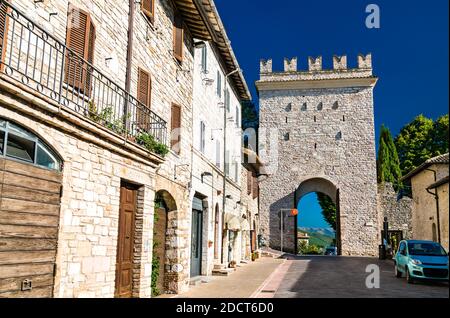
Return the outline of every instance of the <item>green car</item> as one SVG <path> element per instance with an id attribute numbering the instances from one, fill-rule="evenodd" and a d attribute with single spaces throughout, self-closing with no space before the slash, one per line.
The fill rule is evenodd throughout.
<path id="1" fill-rule="evenodd" d="M 406 240 L 400 242 L 399 247 L 394 259 L 395 269 L 395 274 L 398 279 L 405 275 L 408 283 L 412 283 L 416 280 L 448 281 L 449 277 L 449 260 L 448 255 L 444 248 L 438 243 L 430 241 Z"/>

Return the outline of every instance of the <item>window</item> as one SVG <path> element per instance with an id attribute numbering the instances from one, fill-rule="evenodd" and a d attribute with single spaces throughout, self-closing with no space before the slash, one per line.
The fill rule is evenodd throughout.
<path id="1" fill-rule="evenodd" d="M 79 9 L 69 4 L 68 21 L 66 35 L 66 43 L 68 48 L 75 54 L 67 53 L 66 56 L 65 73 L 64 82 L 85 95 L 90 97 L 92 82 L 89 64 L 93 65 L 94 59 L 94 55 L 96 31 L 95 26 L 92 21 L 90 15 L 85 11 Z"/>
<path id="2" fill-rule="evenodd" d="M 230 112 L 230 94 L 228 88 L 225 93 L 225 104 L 227 112 Z"/>
<path id="3" fill-rule="evenodd" d="M 320 102 L 317 107 L 318 112 L 319 111 L 323 110 L 323 104 L 324 103 Z"/>
<path id="4" fill-rule="evenodd" d="M 141 9 L 145 15 L 149 20 L 152 24 L 154 21 L 154 0 L 141 0 Z"/>
<path id="5" fill-rule="evenodd" d="M 239 168 L 238 161 L 235 161 L 234 164 L 234 179 L 237 184 L 239 178 L 238 171 L 239 173 Z"/>
<path id="6" fill-rule="evenodd" d="M 205 124 L 202 120 L 200 123 L 200 151 L 203 153 L 205 153 L 206 142 L 206 138 L 205 133 L 206 135 L 206 129 Z"/>
<path id="7" fill-rule="evenodd" d="M 151 78 L 149 73 L 138 67 L 138 72 L 137 95 L 137 100 L 141 103 L 137 109 L 137 122 L 140 128 L 146 130 L 146 131 L 150 129 L 150 121 L 149 110 L 151 106 Z"/>
<path id="8" fill-rule="evenodd" d="M 216 140 L 216 167 L 220 168 L 221 164 L 221 145 L 219 140 Z"/>
<path id="9" fill-rule="evenodd" d="M 253 199 L 256 199 L 259 195 L 259 189 L 258 180 L 256 176 L 256 174 L 254 174 L 253 177 Z"/>
<path id="10" fill-rule="evenodd" d="M 251 171 L 247 170 L 247 193 L 249 196 L 252 192 L 252 186 L 253 176 Z"/>
<path id="11" fill-rule="evenodd" d="M 217 72 L 217 90 L 216 92 L 218 97 L 221 98 L 222 96 L 222 76 L 219 70 Z"/>
<path id="12" fill-rule="evenodd" d="M 236 106 L 235 110 L 236 126 L 238 129 L 240 126 L 240 111 L 238 106 Z"/>
<path id="13" fill-rule="evenodd" d="M 171 148 L 175 153 L 180 154 L 181 149 L 180 145 L 181 139 L 181 107 L 175 104 L 172 104 L 171 111 Z"/>
<path id="14" fill-rule="evenodd" d="M 62 160 L 42 141 L 38 137 L 27 130 L 15 124 L 0 119 L 0 155 L 15 159 L 16 160 L 27 162 L 45 168 L 55 170 L 60 170 L 62 165 Z"/>
<path id="15" fill-rule="evenodd" d="M 230 153 L 227 149 L 226 153 L 225 170 L 225 176 L 229 176 L 230 170 Z"/>
<path id="16" fill-rule="evenodd" d="M 304 103 L 301 108 L 301 111 L 307 111 L 307 103 Z"/>
<path id="17" fill-rule="evenodd" d="M 183 22 L 181 16 L 177 13 L 174 18 L 174 26 L 173 24 L 174 32 L 174 41 L 173 45 L 174 57 L 181 63 L 183 59 L 183 51 L 184 35 Z"/>
<path id="18" fill-rule="evenodd" d="M 207 67 L 207 48 L 206 43 L 202 48 L 201 64 L 202 72 L 206 74 L 207 72 L 208 74 Z"/>

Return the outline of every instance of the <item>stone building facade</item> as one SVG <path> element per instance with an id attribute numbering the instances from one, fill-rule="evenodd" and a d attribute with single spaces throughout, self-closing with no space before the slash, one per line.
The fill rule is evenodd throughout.
<path id="1" fill-rule="evenodd" d="M 61 164 L 55 171 L 62 176 L 58 227 L 51 237 L 58 240 L 53 254 L 41 251 L 48 245 L 48 230 L 41 228 L 42 218 L 38 220 L 32 214 L 33 209 L 26 205 L 16 212 L 28 216 L 21 224 L 5 224 L 5 216 L 12 211 L 0 210 L 0 238 L 7 241 L 8 253 L 17 253 L 18 244 L 29 244 L 29 230 L 37 242 L 25 256 L 30 259 L 30 265 L 17 278 L 9 276 L 20 267 L 14 257 L 0 262 L 0 295 L 72 297 L 151 297 L 151 283 L 154 231 L 164 229 L 165 233 L 156 237 L 163 240 L 164 252 L 160 255 L 161 292 L 177 293 L 188 289 L 190 276 L 191 226 L 193 182 L 194 108 L 195 39 L 220 43 L 219 56 L 233 53 L 217 13 L 212 17 L 204 17 L 191 0 L 122 1 L 113 4 L 103 0 L 47 0 L 35 2 L 17 0 L 12 2 L 0 1 L 1 58 L 0 71 L 0 121 L 27 135 L 35 135 L 60 158 Z M 16 157 L 25 150 L 16 150 L 14 159 L 8 152 L 13 146 L 14 132 L 6 136 L 1 128 L 1 156 L 12 162 L 22 161 Z M 232 103 L 245 99 L 246 86 L 241 73 L 229 77 L 230 86 L 237 92 Z M 165 213 L 166 227 L 155 226 L 155 199 L 158 203 L 157 214 Z M 240 190 L 238 182 L 229 184 L 227 192 L 238 199 Z M 34 281 L 33 288 L 22 293 L 20 286 L 24 280 Z M 227 59 L 223 67 L 226 74 L 231 71 L 236 60 Z M 1 204 L 13 199 L 7 193 L 0 192 Z M 11 226 L 23 229 L 23 233 L 8 233 Z M 44 215 L 50 206 L 36 202 Z M 205 1 L 203 7 L 215 8 L 212 1 Z M 25 165 L 33 166 L 38 160 L 31 158 Z M 28 198 L 34 190 L 28 188 L 23 192 Z M 33 264 L 34 257 L 39 257 L 40 265 Z M 221 27 L 208 28 L 207 23 Z M 170 148 L 166 155 L 164 145 Z"/>
<path id="2" fill-rule="evenodd" d="M 381 231 L 383 231 L 383 224 L 386 217 L 389 227 L 389 235 L 391 242 L 387 242 L 392 246 L 392 251 L 396 251 L 396 250 L 401 239 L 413 239 L 412 220 L 412 211 L 413 203 L 412 199 L 406 196 L 402 196 L 401 193 L 397 193 L 391 183 L 378 184 L 378 213 L 379 217 L 378 226 Z M 383 237 L 382 235 L 379 244 L 383 243 Z"/>
<path id="3" fill-rule="evenodd" d="M 242 137 L 241 120 L 241 97 L 234 81 L 230 80 L 229 73 L 223 62 L 225 56 L 218 51 L 213 42 L 205 42 L 197 40 L 195 49 L 193 115 L 193 145 L 191 201 L 202 200 L 203 208 L 199 217 L 194 210 L 193 215 L 201 218 L 202 228 L 200 235 L 201 256 L 197 262 L 191 261 L 191 276 L 201 275 L 206 276 L 212 274 L 214 269 L 226 269 L 231 261 L 241 262 L 241 228 L 229 228 L 230 220 L 241 220 L 240 194 L 241 190 L 241 141 Z M 195 257 L 195 242 L 192 242 L 191 258 Z M 250 94 L 246 88 L 245 100 L 250 100 Z M 235 69 L 239 69 L 238 61 L 235 61 Z"/>
<path id="4" fill-rule="evenodd" d="M 347 56 L 333 57 L 333 70 L 322 70 L 322 57 L 308 59 L 309 69 L 305 71 L 297 71 L 297 59 L 285 59 L 283 72 L 277 72 L 272 70 L 272 60 L 261 61 L 260 70 L 260 78 L 256 83 L 260 101 L 259 153 L 266 164 L 266 171 L 269 177 L 260 178 L 261 232 L 271 247 L 279 249 L 281 244 L 281 217 L 284 216 L 284 250 L 293 252 L 296 248 L 297 217 L 290 216 L 290 210 L 297 207 L 299 200 L 306 194 L 312 192 L 321 192 L 329 196 L 338 205 L 338 248 L 343 255 L 376 255 L 379 238 L 377 207 L 377 194 L 373 91 L 377 78 L 373 76 L 371 55 L 358 55 L 358 67 L 354 69 L 347 68 Z"/>
<path id="5" fill-rule="evenodd" d="M 448 252 L 449 247 L 448 242 L 449 238 L 448 225 L 449 221 L 448 198 L 449 155 L 448 153 L 443 155 L 432 158 L 428 160 L 405 176 L 402 180 L 412 188 L 412 234 L 414 239 L 421 240 L 430 240 L 440 242 Z"/>

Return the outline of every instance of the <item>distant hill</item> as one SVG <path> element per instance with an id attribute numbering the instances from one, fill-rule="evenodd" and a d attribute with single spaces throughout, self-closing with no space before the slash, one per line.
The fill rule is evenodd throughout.
<path id="1" fill-rule="evenodd" d="M 323 247 L 327 247 L 333 244 L 333 240 L 335 237 L 335 231 L 331 228 L 311 228 L 305 227 L 303 228 L 299 228 L 299 231 L 307 233 L 310 237 L 310 241 L 308 242 L 312 245 L 315 245 Z"/>

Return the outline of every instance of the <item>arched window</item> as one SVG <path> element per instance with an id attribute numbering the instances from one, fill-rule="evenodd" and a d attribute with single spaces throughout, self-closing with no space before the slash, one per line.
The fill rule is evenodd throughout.
<path id="1" fill-rule="evenodd" d="M 62 161 L 56 153 L 52 150 L 39 138 L 28 130 L 13 123 L 0 118 L 0 156 L 1 156 L 33 164 L 47 169 L 56 170 L 62 170 Z"/>

